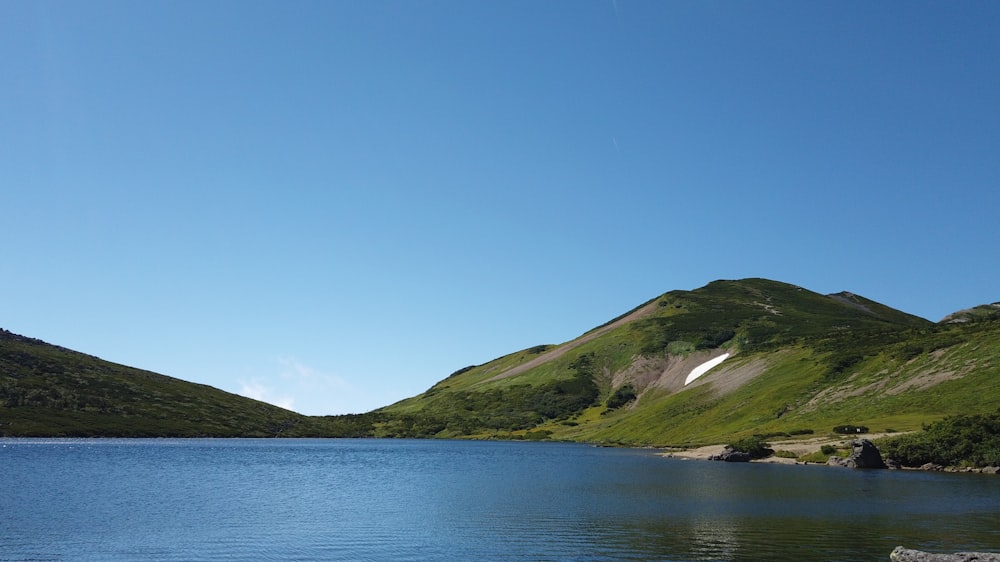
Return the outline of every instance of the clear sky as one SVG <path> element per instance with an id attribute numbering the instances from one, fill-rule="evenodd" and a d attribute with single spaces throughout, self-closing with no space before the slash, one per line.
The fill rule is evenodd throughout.
<path id="1" fill-rule="evenodd" d="M 955 310 L 1000 300 L 1000 1 L 900 2 L 553 0 L 297 1 L 5 1 L 0 9 L 0 327 L 90 354 L 268 401 L 308 414 L 360 413 L 418 393 L 458 369 L 537 344 L 564 342 L 668 290 L 697 288 L 717 279 L 765 277 L 828 293 L 847 290 L 934 321 Z"/>

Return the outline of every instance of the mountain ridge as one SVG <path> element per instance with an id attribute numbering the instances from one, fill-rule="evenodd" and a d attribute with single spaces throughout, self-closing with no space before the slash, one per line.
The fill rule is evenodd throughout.
<path id="1" fill-rule="evenodd" d="M 677 290 L 664 293 L 565 343 L 534 346 L 455 371 L 420 394 L 364 414 L 344 416 L 306 416 L 209 387 L 113 363 L 24 336 L 0 330 L 0 435 L 221 436 L 360 436 L 480 438 L 545 438 L 636 445 L 693 445 L 756 433 L 825 432 L 835 425 L 852 423 L 906 431 L 949 415 L 966 412 L 990 413 L 1000 405 L 1000 303 L 961 310 L 935 323 L 846 291 L 825 295 L 795 285 L 758 278 L 714 281 L 691 291 Z M 724 361 L 687 383 L 693 369 L 725 355 Z"/>

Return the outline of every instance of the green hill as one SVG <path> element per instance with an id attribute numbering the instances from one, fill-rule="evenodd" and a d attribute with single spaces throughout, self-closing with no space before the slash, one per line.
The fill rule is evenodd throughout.
<path id="1" fill-rule="evenodd" d="M 457 372 L 420 395 L 380 410 L 394 417 L 381 428 L 389 435 L 429 435 L 455 437 L 552 438 L 640 445 L 689 445 L 720 442 L 753 434 L 829 433 L 836 425 L 856 425 L 878 430 L 911 430 L 951 414 L 996 411 L 1000 403 L 1000 322 L 985 313 L 972 315 L 976 321 L 933 323 L 850 293 L 823 295 L 792 285 L 761 279 L 715 282 L 694 291 L 671 291 L 576 339 L 558 346 L 538 346 Z M 698 379 L 684 384 L 694 368 L 727 354 L 727 358 Z"/>
<path id="2" fill-rule="evenodd" d="M 95 357 L 0 330 L 0 436 L 48 436 L 71 437 L 109 436 L 122 437 L 193 437 L 202 436 L 225 437 L 266 437 L 328 434 L 336 429 L 323 418 L 311 418 L 261 402 L 222 391 L 215 388 L 104 361 Z M 344 417 L 337 426 L 346 434 L 350 417 Z"/>
<path id="3" fill-rule="evenodd" d="M 906 431 L 957 414 L 992 414 L 1000 405 L 1000 305 L 985 305 L 958 312 L 935 324 L 851 293 L 823 295 L 792 285 L 761 279 L 715 282 L 693 291 L 670 291 L 568 342 L 557 345 L 539 345 L 456 371 L 419 395 L 364 415 L 309 417 L 212 388 L 113 363 L 0 330 L 0 435 L 71 436 L 362 436 L 531 439 L 544 438 L 635 445 L 686 446 L 725 442 L 756 434 L 827 434 L 836 426 L 863 426 L 875 431 Z M 692 374 L 709 365 L 715 365 L 691 381 Z"/>

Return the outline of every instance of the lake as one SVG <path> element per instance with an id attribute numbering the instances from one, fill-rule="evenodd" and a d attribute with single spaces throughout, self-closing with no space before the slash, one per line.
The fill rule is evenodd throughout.
<path id="1" fill-rule="evenodd" d="M 882 471 L 762 464 L 734 464 L 666 458 L 647 450 L 598 448 L 580 444 L 419 440 L 94 439 L 90 440 L 0 439 L 0 560 L 187 561 L 250 560 L 799 560 L 886 561 L 895 545 L 934 551 L 1000 550 L 1000 476 Z"/>

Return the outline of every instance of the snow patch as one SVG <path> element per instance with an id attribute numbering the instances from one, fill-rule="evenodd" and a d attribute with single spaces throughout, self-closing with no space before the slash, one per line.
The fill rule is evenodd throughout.
<path id="1" fill-rule="evenodd" d="M 684 383 L 685 386 L 706 373 L 711 369 L 720 364 L 730 356 L 729 352 L 712 359 L 694 368 L 687 377 Z"/>

